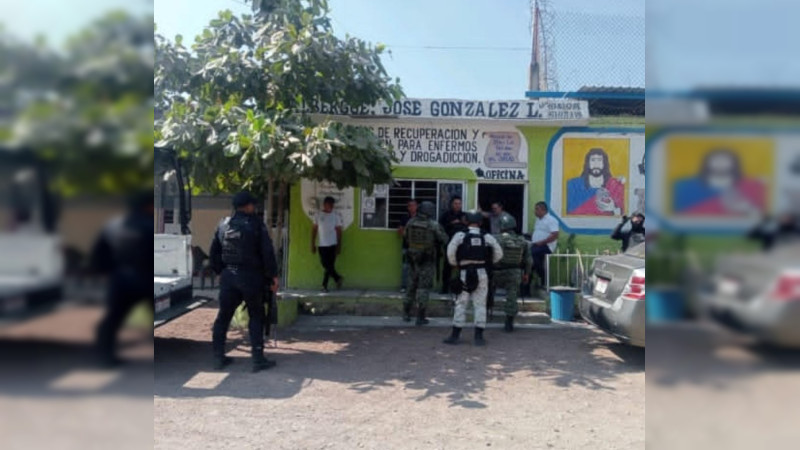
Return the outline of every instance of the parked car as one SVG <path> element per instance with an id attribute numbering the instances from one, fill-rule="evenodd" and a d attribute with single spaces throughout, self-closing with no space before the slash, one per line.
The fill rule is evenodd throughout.
<path id="1" fill-rule="evenodd" d="M 712 319 L 728 327 L 754 336 L 760 341 L 775 345 L 800 348 L 800 256 L 800 241 L 781 245 L 768 252 L 746 255 L 726 255 L 718 260 L 708 283 L 702 293 L 701 299 L 705 310 Z"/>
<path id="2" fill-rule="evenodd" d="M 594 260 L 584 284 L 579 307 L 581 317 L 625 343 L 640 347 L 645 347 L 646 310 L 645 305 L 645 242 L 628 249 L 624 254 L 598 257 Z"/>

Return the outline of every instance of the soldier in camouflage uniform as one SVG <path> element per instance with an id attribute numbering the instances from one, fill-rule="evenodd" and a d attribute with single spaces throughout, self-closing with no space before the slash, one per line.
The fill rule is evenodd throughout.
<path id="1" fill-rule="evenodd" d="M 425 315 L 430 292 L 433 286 L 435 271 L 435 250 L 447 244 L 447 236 L 441 226 L 434 220 L 435 214 L 435 207 L 432 202 L 426 201 L 421 203 L 416 216 L 409 220 L 404 230 L 404 237 L 408 243 L 407 255 L 409 262 L 409 286 L 404 304 L 404 310 L 403 321 L 410 321 L 412 307 L 415 302 L 418 307 L 416 325 L 424 325 L 429 322 Z"/>
<path id="2" fill-rule="evenodd" d="M 493 288 L 495 289 L 499 287 L 506 290 L 505 311 L 506 316 L 504 330 L 512 333 L 514 320 L 518 312 L 518 306 L 517 301 L 520 283 L 528 281 L 532 268 L 532 258 L 529 245 L 523 237 L 515 233 L 516 225 L 515 219 L 509 215 L 504 215 L 500 220 L 500 227 L 501 233 L 495 236 L 503 251 L 503 258 L 495 264 L 493 276 L 494 283 Z M 524 263 L 524 273 L 522 268 Z"/>

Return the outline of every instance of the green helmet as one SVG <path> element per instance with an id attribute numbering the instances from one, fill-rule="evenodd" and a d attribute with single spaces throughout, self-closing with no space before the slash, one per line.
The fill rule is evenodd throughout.
<path id="1" fill-rule="evenodd" d="M 436 207 L 432 202 L 428 201 L 423 201 L 420 205 L 418 209 L 418 214 L 423 217 L 430 219 L 434 218 L 436 215 Z"/>
<path id="2" fill-rule="evenodd" d="M 517 225 L 514 217 L 504 212 L 500 218 L 499 225 L 501 231 L 508 231 L 515 230 Z"/>
<path id="3" fill-rule="evenodd" d="M 483 215 L 479 212 L 475 210 L 471 210 L 466 213 L 466 219 L 468 224 L 481 224 L 483 220 Z"/>

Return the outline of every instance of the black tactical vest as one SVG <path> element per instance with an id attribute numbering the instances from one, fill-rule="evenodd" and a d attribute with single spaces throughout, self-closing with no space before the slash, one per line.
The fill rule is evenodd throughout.
<path id="1" fill-rule="evenodd" d="M 481 261 L 481 265 L 487 260 L 489 251 L 487 248 L 483 233 L 479 234 L 465 233 L 465 236 L 462 242 L 459 246 L 456 253 L 457 260 L 459 263 L 463 261 Z"/>
<path id="2" fill-rule="evenodd" d="M 259 257 L 259 247 L 258 232 L 259 230 L 248 216 L 241 214 L 236 214 L 231 218 L 222 223 L 218 231 L 222 247 L 222 261 L 227 266 L 237 266 L 243 268 L 258 268 L 261 264 L 261 260 Z"/>

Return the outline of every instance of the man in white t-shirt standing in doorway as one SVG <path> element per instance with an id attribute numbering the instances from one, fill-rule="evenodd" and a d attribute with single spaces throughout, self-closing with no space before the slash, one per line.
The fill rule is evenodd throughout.
<path id="1" fill-rule="evenodd" d="M 549 212 L 549 208 L 546 202 L 541 201 L 536 203 L 534 212 L 537 219 L 531 241 L 532 246 L 531 253 L 533 260 L 533 270 L 538 276 L 542 287 L 546 286 L 546 281 L 545 265 L 546 255 L 553 253 L 556 247 L 559 234 L 559 226 L 558 222 Z"/>
<path id="2" fill-rule="evenodd" d="M 324 274 L 322 286 L 322 291 L 327 293 L 329 279 L 333 277 L 338 289 L 342 286 L 343 277 L 336 272 L 335 265 L 336 256 L 341 253 L 341 239 L 343 223 L 341 216 L 337 213 L 333 211 L 335 201 L 333 197 L 326 197 L 323 202 L 322 210 L 317 212 L 314 218 L 314 224 L 312 229 L 311 246 L 312 253 L 316 253 L 317 249 L 319 250 L 320 259 L 324 270 Z"/>

